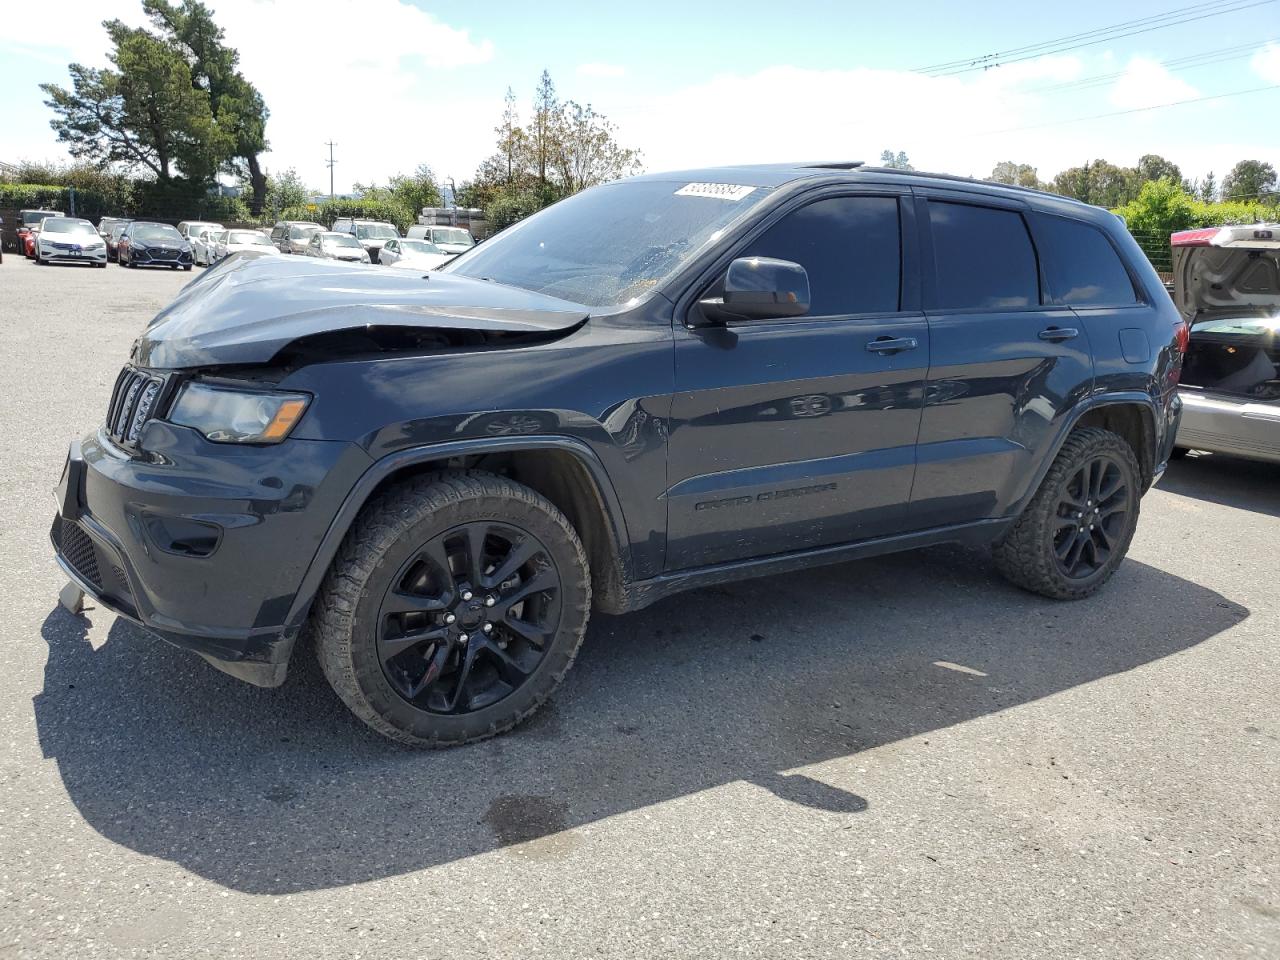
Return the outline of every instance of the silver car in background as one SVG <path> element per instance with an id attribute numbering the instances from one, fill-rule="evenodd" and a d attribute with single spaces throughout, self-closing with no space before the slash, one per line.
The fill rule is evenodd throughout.
<path id="1" fill-rule="evenodd" d="M 312 237 L 317 233 L 324 232 L 324 227 L 317 223 L 301 221 L 278 221 L 271 230 L 270 239 L 283 254 L 305 254 L 307 245 Z"/>
<path id="2" fill-rule="evenodd" d="M 213 249 L 219 236 L 226 232 L 219 227 L 202 225 L 194 228 L 188 235 L 188 239 L 191 245 L 195 266 L 209 266 L 214 262 L 213 255 Z"/>
<path id="3" fill-rule="evenodd" d="M 469 231 L 462 227 L 425 225 L 410 225 L 406 234 L 407 238 L 425 240 L 432 243 L 446 253 L 453 255 L 464 253 L 475 245 L 475 240 Z"/>
<path id="4" fill-rule="evenodd" d="M 412 269 L 432 270 L 453 259 L 454 255 L 445 252 L 428 241 L 416 239 L 390 239 L 385 242 L 379 257 L 379 264 Z"/>
<path id="5" fill-rule="evenodd" d="M 1198 450 L 1280 463 L 1280 224 L 1255 225 L 1186 231 L 1172 235 L 1175 303 L 1189 325 L 1189 340 L 1178 389 L 1184 408 L 1176 440 L 1175 456 Z"/>
<path id="6" fill-rule="evenodd" d="M 306 254 L 317 258 L 359 263 L 370 263 L 370 256 L 352 234 L 323 231 L 313 235 L 307 245 Z"/>
<path id="7" fill-rule="evenodd" d="M 260 231 L 233 228 L 219 233 L 213 243 L 212 262 L 217 263 L 233 254 L 246 251 L 256 254 L 275 256 L 281 255 L 279 249 L 274 245 L 266 234 Z"/>

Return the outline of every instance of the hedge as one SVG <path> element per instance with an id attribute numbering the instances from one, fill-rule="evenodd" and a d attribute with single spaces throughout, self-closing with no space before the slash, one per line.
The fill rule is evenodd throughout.
<path id="1" fill-rule="evenodd" d="M 415 222 L 414 214 L 401 204 L 389 201 L 373 200 L 354 200 L 339 199 L 316 204 L 295 205 L 285 208 L 279 216 L 284 220 L 309 220 L 331 227 L 336 219 L 347 217 L 391 222 L 403 233 L 409 225 Z"/>

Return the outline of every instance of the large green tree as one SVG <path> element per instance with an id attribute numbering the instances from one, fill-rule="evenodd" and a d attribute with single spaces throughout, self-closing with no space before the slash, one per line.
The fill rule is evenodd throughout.
<path id="1" fill-rule="evenodd" d="M 118 20 L 104 23 L 111 46 L 108 58 L 113 66 L 102 70 L 71 63 L 71 90 L 50 83 L 41 85 L 56 116 L 50 123 L 73 157 L 104 165 L 119 164 L 127 168 L 148 170 L 166 184 L 179 173 L 195 183 L 206 183 L 230 154 L 231 141 L 215 122 L 207 93 L 193 85 L 190 69 L 181 56 L 168 44 L 143 29 L 130 28 Z"/>
<path id="2" fill-rule="evenodd" d="M 1028 164 L 1009 161 L 1002 161 L 995 165 L 991 174 L 987 179 L 994 182 L 1033 188 L 1041 186 L 1038 176 L 1037 168 Z"/>
<path id="3" fill-rule="evenodd" d="M 210 109 L 219 129 L 233 144 L 223 166 L 231 172 L 246 177 L 252 189 L 251 209 L 255 215 L 260 214 L 266 200 L 267 180 L 258 156 L 268 148 L 264 133 L 269 112 L 261 95 L 240 71 L 238 51 L 226 45 L 224 31 L 213 21 L 213 12 L 199 0 L 183 0 L 176 4 L 163 0 L 143 0 L 143 8 L 162 38 L 182 55 L 189 69 L 193 86 L 207 95 Z"/>
<path id="4" fill-rule="evenodd" d="M 1224 178 L 1222 184 L 1222 196 L 1224 200 L 1235 199 L 1256 199 L 1268 201 L 1276 197 L 1277 172 L 1271 163 L 1255 160 L 1244 160 L 1236 164 Z"/>

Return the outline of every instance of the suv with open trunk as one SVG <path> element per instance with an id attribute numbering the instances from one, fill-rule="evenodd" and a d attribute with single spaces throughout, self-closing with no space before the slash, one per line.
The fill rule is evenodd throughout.
<path id="1" fill-rule="evenodd" d="M 1163 470 L 1176 432 L 1183 325 L 1147 260 L 1115 216 L 1060 197 L 970 180 L 840 164 L 720 168 L 636 178 L 587 190 L 521 222 L 434 272 L 371 270 L 308 258 L 235 258 L 198 277 L 144 330 L 116 384 L 102 428 L 72 446 L 61 480 L 52 538 L 64 571 L 103 604 L 246 681 L 279 685 L 300 636 L 314 645 L 324 672 L 347 706 L 377 731 L 402 741 L 442 746 L 507 730 L 544 702 L 575 658 L 591 609 L 621 614 L 687 588 L 946 542 L 992 545 L 997 566 L 1018 585 L 1052 598 L 1084 598 L 1108 580 L 1130 545 L 1142 495 Z"/>

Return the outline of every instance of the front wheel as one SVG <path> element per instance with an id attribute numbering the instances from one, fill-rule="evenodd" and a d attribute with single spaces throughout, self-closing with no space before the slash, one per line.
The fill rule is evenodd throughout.
<path id="1" fill-rule="evenodd" d="M 1139 466 L 1131 446 L 1118 435 L 1100 427 L 1074 430 L 1062 447 L 1035 496 L 1007 534 L 994 546 L 994 559 L 1000 572 L 1017 586 L 1054 599 L 1081 599 L 1097 591 L 1109 580 L 1127 552 L 1137 524 L 1142 486 Z"/>
<path id="2" fill-rule="evenodd" d="M 460 744 L 503 733 L 533 713 L 555 689 L 577 654 L 589 615 L 590 583 L 582 541 L 561 511 L 534 490 L 494 474 L 471 471 L 427 475 L 396 486 L 366 508 L 343 544 L 318 597 L 311 627 L 321 668 L 342 701 L 366 724 L 390 739 L 432 748 Z"/>

